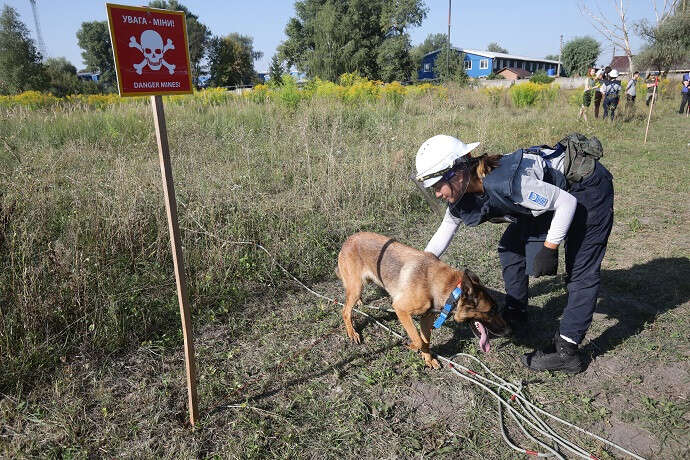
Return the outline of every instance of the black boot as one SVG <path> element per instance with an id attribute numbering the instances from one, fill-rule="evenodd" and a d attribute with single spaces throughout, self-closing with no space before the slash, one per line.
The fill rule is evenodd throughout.
<path id="1" fill-rule="evenodd" d="M 535 371 L 561 371 L 570 374 L 576 374 L 585 370 L 585 366 L 578 352 L 578 346 L 563 339 L 557 331 L 552 344 L 543 350 L 539 350 L 522 355 L 521 362 L 529 369 Z"/>

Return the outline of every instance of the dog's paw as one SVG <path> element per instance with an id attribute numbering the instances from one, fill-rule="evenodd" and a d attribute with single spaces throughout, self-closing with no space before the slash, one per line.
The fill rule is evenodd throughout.
<path id="1" fill-rule="evenodd" d="M 441 367 L 440 363 L 435 359 L 433 358 L 427 358 L 429 359 L 425 359 L 426 368 L 427 367 L 435 369 L 440 369 Z"/>
<path id="2" fill-rule="evenodd" d="M 422 356 L 425 362 L 426 367 L 432 368 L 435 369 L 440 369 L 441 367 L 440 363 L 434 358 L 433 358 L 431 354 L 427 352 L 422 352 Z"/>
<path id="3" fill-rule="evenodd" d="M 362 342 L 361 341 L 360 334 L 353 330 L 352 331 L 348 331 L 348 335 L 350 339 L 354 342 L 358 344 Z"/>

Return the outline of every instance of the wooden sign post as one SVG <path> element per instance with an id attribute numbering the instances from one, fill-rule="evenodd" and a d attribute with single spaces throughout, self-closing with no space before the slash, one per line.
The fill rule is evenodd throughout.
<path id="1" fill-rule="evenodd" d="M 190 312 L 172 172 L 163 104 L 162 94 L 192 94 L 191 71 L 184 13 L 172 11 L 111 4 L 106 4 L 120 97 L 150 95 L 162 177 L 164 199 L 167 215 L 183 334 L 190 419 L 190 424 L 195 425 L 198 419 L 198 402 L 196 384 L 196 368 Z"/>

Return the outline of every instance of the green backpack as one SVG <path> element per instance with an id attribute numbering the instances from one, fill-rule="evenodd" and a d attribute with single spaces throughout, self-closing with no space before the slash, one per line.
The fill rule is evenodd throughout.
<path id="1" fill-rule="evenodd" d="M 603 155 L 603 150 L 601 142 L 595 137 L 588 138 L 582 134 L 578 133 L 571 133 L 557 143 L 565 148 L 566 155 L 564 161 L 564 174 L 569 186 L 580 181 L 584 178 L 588 177 L 593 171 L 596 163 Z"/>

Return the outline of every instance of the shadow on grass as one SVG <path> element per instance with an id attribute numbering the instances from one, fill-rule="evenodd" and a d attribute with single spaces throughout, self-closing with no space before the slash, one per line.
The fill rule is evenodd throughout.
<path id="1" fill-rule="evenodd" d="M 602 270 L 601 275 L 602 280 L 596 312 L 617 320 L 616 324 L 610 327 L 597 337 L 591 337 L 589 342 L 584 348 L 586 355 L 594 357 L 604 354 L 639 332 L 649 323 L 653 322 L 658 315 L 675 308 L 690 300 L 690 259 L 681 257 L 655 259 L 626 269 L 614 270 Z M 533 348 L 545 345 L 552 337 L 558 326 L 560 316 L 567 302 L 567 294 L 550 298 L 542 309 L 530 308 L 528 324 L 515 328 L 514 342 Z M 564 287 L 563 275 L 542 281 L 530 287 L 531 296 L 543 294 Z"/>
<path id="2" fill-rule="evenodd" d="M 243 398 L 237 398 L 233 401 L 226 401 L 210 410 L 211 415 L 227 410 L 236 404 L 240 404 L 244 402 L 253 402 L 273 396 L 290 388 L 331 373 L 335 370 L 340 371 L 349 364 L 357 360 L 379 355 L 382 353 L 400 345 L 399 341 L 388 343 L 369 351 L 359 351 L 352 353 L 340 360 L 328 366 L 305 374 L 297 378 L 284 382 L 276 382 L 275 375 L 270 375 L 260 385 L 257 381 L 257 386 L 261 386 L 259 393 Z"/>

